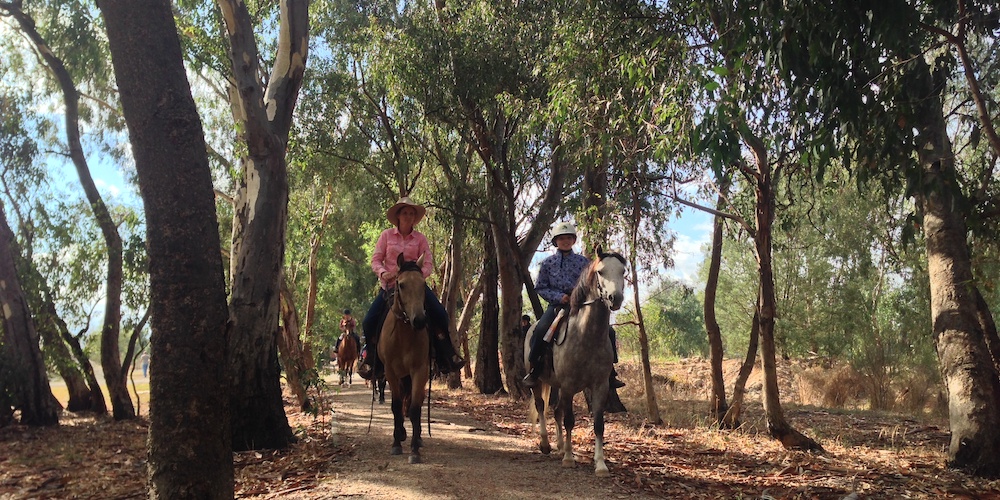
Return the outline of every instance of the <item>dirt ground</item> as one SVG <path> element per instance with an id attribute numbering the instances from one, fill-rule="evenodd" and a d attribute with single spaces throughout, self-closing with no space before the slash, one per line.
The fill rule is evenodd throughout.
<path id="1" fill-rule="evenodd" d="M 792 426 L 822 443 L 825 453 L 789 452 L 767 436 L 756 382 L 751 382 L 741 429 L 726 431 L 715 429 L 708 422 L 704 360 L 656 366 L 655 386 L 663 425 L 652 425 L 645 417 L 639 367 L 625 362 L 617 368 L 629 385 L 619 393 L 630 412 L 607 416 L 605 451 L 612 477 L 596 478 L 592 468 L 593 436 L 581 397 L 577 397 L 576 468 L 562 468 L 560 454 L 542 455 L 537 449 L 537 436 L 526 422 L 525 403 L 500 395 L 479 395 L 467 380 L 460 391 L 433 387 L 430 434 L 425 427 L 423 464 L 408 464 L 408 444 L 401 456 L 391 456 L 391 415 L 389 405 L 372 404 L 370 390 L 359 382 L 350 387 L 329 386 L 322 394 L 320 413 L 300 412 L 286 393 L 286 413 L 299 441 L 287 449 L 234 453 L 236 498 L 261 499 L 283 498 L 298 499 L 355 498 L 365 499 L 666 498 L 859 499 L 1000 498 L 1000 481 L 981 479 L 944 466 L 948 424 L 928 416 L 833 409 L 797 404 L 794 383 L 788 381 L 781 391 L 788 398 L 784 414 Z M 64 413 L 58 427 L 38 429 L 15 425 L 0 429 L 0 499 L 59 498 L 147 498 L 146 419 L 116 422 L 107 417 Z M 783 379 L 796 379 L 790 371 Z"/>
<path id="2" fill-rule="evenodd" d="M 360 383 L 340 390 L 333 397 L 334 418 L 328 423 L 335 433 L 333 439 L 338 446 L 351 450 L 350 455 L 343 457 L 314 488 L 282 496 L 288 498 L 455 499 L 478 498 L 490 499 L 639 498 L 657 498 L 623 488 L 612 479 L 597 479 L 593 473 L 591 449 L 577 457 L 578 466 L 571 469 L 561 467 L 561 455 L 546 456 L 535 450 L 533 441 L 503 432 L 491 423 L 478 420 L 461 410 L 443 405 L 431 405 L 430 436 L 424 428 L 422 464 L 408 464 L 409 444 L 405 444 L 403 455 L 390 456 L 392 417 L 389 403 L 371 405 L 371 391 Z M 423 418 L 426 424 L 426 404 Z"/>

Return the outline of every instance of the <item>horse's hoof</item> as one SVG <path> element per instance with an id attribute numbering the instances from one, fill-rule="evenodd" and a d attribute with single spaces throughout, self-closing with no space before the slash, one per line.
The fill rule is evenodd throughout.
<path id="1" fill-rule="evenodd" d="M 391 455 L 401 455 L 402 453 L 402 447 L 400 446 L 393 446 L 391 451 Z"/>
<path id="2" fill-rule="evenodd" d="M 417 464 L 422 463 L 422 459 L 420 455 L 415 455 L 411 454 L 409 457 L 409 463 L 412 464 Z"/>
<path id="3" fill-rule="evenodd" d="M 611 475 L 609 471 L 606 467 L 602 469 L 600 468 L 595 470 L 595 473 L 596 477 L 600 477 L 604 478 L 609 477 Z"/>
<path id="4" fill-rule="evenodd" d="M 543 445 L 542 444 L 539 448 L 542 453 L 546 455 L 550 454 L 552 450 L 551 446 L 547 444 Z"/>
<path id="5" fill-rule="evenodd" d="M 575 468 L 576 466 L 576 461 L 572 459 L 563 459 L 561 463 L 562 467 L 567 468 Z"/>

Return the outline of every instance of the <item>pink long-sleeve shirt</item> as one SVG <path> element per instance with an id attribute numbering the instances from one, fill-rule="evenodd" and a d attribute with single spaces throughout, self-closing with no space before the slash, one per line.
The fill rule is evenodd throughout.
<path id="1" fill-rule="evenodd" d="M 405 261 L 416 261 L 422 254 L 424 258 L 422 266 L 422 273 L 425 278 L 430 276 L 434 268 L 433 259 L 426 236 L 416 230 L 412 230 L 409 235 L 402 235 L 397 228 L 393 227 L 382 232 L 379 237 L 371 261 L 371 267 L 373 271 L 379 278 L 381 287 L 387 290 L 395 286 L 395 280 L 384 280 L 381 275 L 386 272 L 398 272 L 397 257 L 402 253 Z"/>

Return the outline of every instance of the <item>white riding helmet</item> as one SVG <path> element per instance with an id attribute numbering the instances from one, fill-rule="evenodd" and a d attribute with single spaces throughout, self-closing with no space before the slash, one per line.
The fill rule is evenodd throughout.
<path id="1" fill-rule="evenodd" d="M 563 235 L 572 235 L 575 239 L 579 239 L 576 230 L 576 226 L 572 222 L 564 221 L 565 222 L 560 222 L 555 225 L 552 230 L 552 236 L 551 241 L 553 246 L 556 246 L 556 237 Z"/>

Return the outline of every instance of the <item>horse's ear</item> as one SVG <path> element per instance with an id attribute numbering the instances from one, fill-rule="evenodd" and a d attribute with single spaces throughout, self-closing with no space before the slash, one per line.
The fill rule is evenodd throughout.
<path id="1" fill-rule="evenodd" d="M 416 262 L 417 266 L 421 268 L 423 264 L 425 255 L 423 254 L 421 254 L 418 258 Z"/>
<path id="2" fill-rule="evenodd" d="M 403 253 L 402 252 L 398 255 L 397 260 L 397 267 L 402 268 L 404 262 L 405 262 Z"/>
<path id="3" fill-rule="evenodd" d="M 596 245 L 595 254 L 596 255 L 599 257 L 604 254 L 603 249 L 601 244 Z"/>

